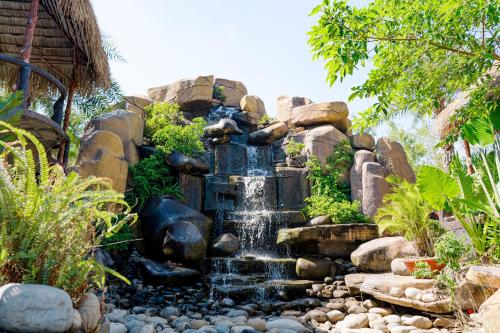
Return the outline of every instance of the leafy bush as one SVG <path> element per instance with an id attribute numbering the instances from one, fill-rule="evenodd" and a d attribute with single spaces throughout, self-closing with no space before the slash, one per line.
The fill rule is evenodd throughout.
<path id="1" fill-rule="evenodd" d="M 327 215 L 331 217 L 333 223 L 337 224 L 356 223 L 367 223 L 368 219 L 360 212 L 360 202 L 358 201 L 351 202 L 346 200 L 338 201 L 330 197 L 322 195 L 314 195 L 304 200 L 309 204 L 304 208 L 304 212 L 310 217 L 323 216 Z"/>
<path id="2" fill-rule="evenodd" d="M 181 194 L 179 185 L 177 181 L 177 177 L 173 176 L 171 170 L 165 162 L 163 154 L 156 154 L 141 160 L 135 165 L 129 168 L 133 183 L 133 187 L 127 194 L 126 198 L 130 205 L 137 205 L 136 210 L 141 211 L 145 203 L 149 198 L 168 194 L 180 199 L 182 195 Z"/>
<path id="3" fill-rule="evenodd" d="M 161 103 L 156 103 L 149 105 L 145 107 L 146 122 L 144 131 L 144 135 L 147 137 L 152 138 L 155 133 L 167 126 L 172 125 L 180 125 L 186 123 L 187 121 L 182 113 L 178 104 L 171 104 L 167 102 L 163 102 Z"/>
<path id="4" fill-rule="evenodd" d="M 124 225 L 120 230 L 109 237 L 103 238 L 102 245 L 106 250 L 111 251 L 123 252 L 127 251 L 132 240 L 134 240 L 135 236 L 134 232 L 130 225 Z"/>
<path id="5" fill-rule="evenodd" d="M 295 157 L 301 155 L 301 153 L 305 146 L 303 143 L 300 143 L 293 140 L 290 140 L 287 145 L 286 148 L 286 154 L 290 157 Z"/>
<path id="6" fill-rule="evenodd" d="M 136 218 L 135 214 L 129 214 L 130 208 L 121 194 L 114 191 L 109 181 L 91 177 L 83 180 L 74 172 L 66 176 L 60 166 L 49 166 L 45 150 L 39 141 L 31 134 L 2 122 L 0 124 L 16 135 L 17 139 L 16 146 L 0 141 L 3 150 L 0 154 L 0 227 L 0 284 L 15 282 L 46 284 L 64 289 L 76 300 L 92 283 L 103 286 L 107 271 L 127 280 L 118 274 L 98 264 L 91 256 L 92 250 L 99 246 L 104 238 L 110 236 L 126 224 L 134 222 Z M 122 210 L 119 218 L 115 213 Z"/>
<path id="7" fill-rule="evenodd" d="M 460 259 L 464 257 L 467 252 L 467 247 L 463 239 L 459 239 L 453 232 L 448 232 L 441 236 L 436 243 L 434 248 L 435 252 L 436 260 L 439 264 L 443 264 L 455 271 L 460 271 Z"/>
<path id="8" fill-rule="evenodd" d="M 275 120 L 275 118 L 271 117 L 267 114 L 266 114 L 260 118 L 259 123 L 260 125 L 264 125 L 269 123 Z"/>
<path id="9" fill-rule="evenodd" d="M 415 269 L 413 273 L 412 274 L 415 278 L 420 279 L 429 279 L 433 278 L 434 274 L 430 266 L 427 262 L 423 261 L 417 261 L 415 265 Z"/>
<path id="10" fill-rule="evenodd" d="M 386 231 L 393 233 L 401 233 L 409 240 L 414 241 L 420 255 L 433 256 L 433 239 L 441 233 L 441 228 L 437 227 L 438 222 L 429 218 L 432 209 L 425 199 L 421 195 L 416 185 L 401 179 L 394 176 L 390 176 L 385 179 L 393 186 L 391 192 L 385 195 L 383 199 L 384 204 L 378 211 L 374 219 L 378 226 L 380 234 Z"/>
<path id="11" fill-rule="evenodd" d="M 350 189 L 347 183 L 340 180 L 343 173 L 352 165 L 354 153 L 348 141 L 344 141 L 336 146 L 333 154 L 327 158 L 326 164 L 322 170 L 319 160 L 314 155 L 308 160 L 307 165 L 310 171 L 308 178 L 311 182 L 311 196 L 305 200 L 309 204 L 304 208 L 304 212 L 311 217 L 327 215 L 331 217 L 333 223 L 365 223 L 369 221 L 360 211 L 360 202 L 350 202 Z"/>
<path id="12" fill-rule="evenodd" d="M 203 133 L 203 129 L 208 123 L 201 117 L 199 118 L 194 118 L 192 122 L 183 126 L 181 125 L 169 124 L 164 126 L 153 134 L 152 139 L 157 149 L 161 152 L 166 155 L 170 154 L 174 150 L 186 155 L 193 157 L 195 157 L 204 152 L 204 145 L 201 139 Z"/>
<path id="13" fill-rule="evenodd" d="M 497 187 L 500 165 L 498 147 L 496 142 L 494 154 L 495 163 L 492 169 L 484 153 L 480 153 L 480 161 L 474 160 L 474 167 L 476 174 L 472 176 L 467 174 L 465 167 L 455 158 L 451 166 L 451 171 L 449 175 L 440 169 L 430 166 L 423 166 L 419 171 L 417 179 L 418 187 L 426 199 L 434 209 L 450 208 L 453 214 L 462 225 L 469 237 L 477 255 L 485 261 L 491 256 L 493 260 L 500 261 L 500 195 Z"/>
<path id="14" fill-rule="evenodd" d="M 226 100 L 226 96 L 223 94 L 224 88 L 225 87 L 221 86 L 214 85 L 212 98 L 218 100 L 222 102 L 225 102 Z"/>

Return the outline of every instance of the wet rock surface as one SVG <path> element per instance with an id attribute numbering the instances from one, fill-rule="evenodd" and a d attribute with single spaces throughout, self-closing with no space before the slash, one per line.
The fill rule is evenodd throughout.
<path id="1" fill-rule="evenodd" d="M 191 175 L 201 175 L 209 173 L 209 168 L 204 162 L 185 155 L 179 152 L 175 151 L 165 157 L 166 164 L 177 170 L 185 173 Z"/>

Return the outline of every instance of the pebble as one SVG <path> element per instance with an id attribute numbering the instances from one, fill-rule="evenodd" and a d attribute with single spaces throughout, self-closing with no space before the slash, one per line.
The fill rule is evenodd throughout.
<path id="1" fill-rule="evenodd" d="M 411 326 L 410 326 L 397 326 L 390 328 L 390 333 L 410 333 L 415 330 L 419 328 Z"/>
<path id="2" fill-rule="evenodd" d="M 413 326 L 420 329 L 427 329 L 432 328 L 432 321 L 428 318 L 421 316 L 411 316 L 413 317 L 403 319 L 402 321 L 405 325 L 409 326 Z"/>
<path id="3" fill-rule="evenodd" d="M 404 293 L 407 298 L 412 299 L 416 299 L 417 295 L 421 293 L 421 290 L 413 287 L 412 287 L 405 289 Z"/>
<path id="4" fill-rule="evenodd" d="M 434 302 L 438 300 L 438 298 L 436 294 L 432 293 L 425 293 L 424 295 L 423 293 L 421 300 L 426 303 Z"/>
<path id="5" fill-rule="evenodd" d="M 332 310 L 328 312 L 327 313 L 326 315 L 329 321 L 334 323 L 344 319 L 346 315 L 342 312 L 338 310 Z"/>
<path id="6" fill-rule="evenodd" d="M 379 314 L 383 316 L 383 317 L 389 315 L 393 313 L 393 310 L 390 308 L 380 308 L 377 307 L 369 309 L 369 313 Z"/>

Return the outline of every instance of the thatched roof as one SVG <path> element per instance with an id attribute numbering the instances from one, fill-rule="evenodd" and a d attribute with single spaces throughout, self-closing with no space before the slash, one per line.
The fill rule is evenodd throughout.
<path id="1" fill-rule="evenodd" d="M 38 66 L 56 77 L 68 88 L 74 65 L 75 68 L 77 88 L 80 93 L 89 93 L 96 87 L 108 88 L 110 81 L 110 73 L 107 57 L 102 47 L 101 35 L 93 9 L 89 0 L 40 0 L 39 16 L 34 35 L 30 63 Z M 20 58 L 21 51 L 25 40 L 26 27 L 31 5 L 31 0 L 0 0 L 0 53 Z M 0 63 L 0 81 L 4 81 L 9 88 L 17 80 L 18 68 L 10 64 Z M 55 90 L 46 81 L 33 74 L 31 82 L 31 92 L 37 94 L 42 94 Z"/>
<path id="2" fill-rule="evenodd" d="M 457 94 L 456 98 L 449 103 L 436 117 L 434 120 L 434 127 L 438 134 L 441 139 L 446 138 L 452 131 L 454 128 L 454 124 L 450 121 L 457 111 L 461 109 L 469 103 L 470 99 L 470 90 L 468 91 L 463 91 Z M 486 73 L 492 76 L 491 88 L 492 92 L 497 91 L 500 84 L 500 62 L 495 61 L 491 69 Z M 498 98 L 498 96 L 491 96 L 491 98 Z"/>

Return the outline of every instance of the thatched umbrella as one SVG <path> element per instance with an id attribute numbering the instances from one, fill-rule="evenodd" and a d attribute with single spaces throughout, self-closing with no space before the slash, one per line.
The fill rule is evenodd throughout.
<path id="1" fill-rule="evenodd" d="M 454 115 L 460 110 L 469 104 L 470 100 L 470 92 L 476 87 L 473 87 L 469 90 L 458 93 L 455 99 L 445 106 L 436 116 L 434 120 L 434 127 L 439 135 L 440 139 L 444 139 L 455 131 L 457 124 L 453 122 Z M 500 62 L 495 61 L 490 70 L 486 73 L 492 77 L 491 86 L 491 91 L 496 91 L 500 85 Z M 464 148 L 466 156 L 469 174 L 470 173 L 474 172 L 471 160 L 470 144 L 464 139 Z M 497 94 L 487 97 L 490 98 L 498 98 Z M 448 149 L 451 149 L 450 154 L 453 154 L 453 148 L 449 146 Z M 449 155 L 448 160 L 451 158 Z"/>
<path id="2" fill-rule="evenodd" d="M 101 35 L 93 9 L 89 0 L 0 0 L 0 54 L 15 57 L 38 67 L 58 79 L 68 90 L 68 97 L 63 128 L 64 133 L 69 123 L 70 110 L 73 94 L 77 91 L 82 95 L 91 94 L 95 88 L 108 88 L 110 84 L 110 73 L 108 59 L 102 46 Z M 29 82 L 29 91 L 32 96 L 42 96 L 56 92 L 55 87 L 41 75 L 32 75 Z M 5 62 L 0 62 L 0 80 L 8 89 L 19 83 L 19 67 Z"/>

